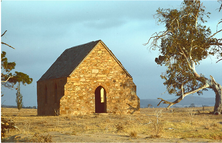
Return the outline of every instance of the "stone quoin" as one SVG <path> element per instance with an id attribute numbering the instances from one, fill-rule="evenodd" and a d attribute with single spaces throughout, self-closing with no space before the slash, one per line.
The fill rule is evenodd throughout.
<path id="1" fill-rule="evenodd" d="M 131 76 L 107 46 L 100 40 L 92 42 L 66 49 L 43 75 L 37 82 L 37 101 L 38 107 L 37 109 L 38 115 L 83 115 L 97 113 L 131 114 L 140 112 L 140 100 L 136 94 L 136 87 Z"/>

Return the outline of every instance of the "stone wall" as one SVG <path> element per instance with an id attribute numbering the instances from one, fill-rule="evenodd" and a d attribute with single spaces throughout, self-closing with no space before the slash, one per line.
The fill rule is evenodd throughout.
<path id="1" fill-rule="evenodd" d="M 107 106 L 106 111 L 108 113 L 122 114 L 139 113 L 140 104 L 140 100 L 136 94 L 136 86 L 133 82 L 133 79 L 123 69 L 104 47 L 104 46 L 100 41 L 97 45 L 90 53 L 70 75 L 71 76 L 67 77 L 42 81 L 37 81 L 37 93 L 38 111 L 38 115 L 56 115 L 55 111 L 56 112 L 62 115 L 81 115 L 95 113 L 95 91 L 97 87 L 101 86 L 105 89 L 106 95 L 106 102 Z"/>
<path id="2" fill-rule="evenodd" d="M 104 47 L 100 42 L 91 52 L 73 72 L 67 79 L 67 83 L 65 84 L 64 91 L 64 95 L 60 101 L 60 114 L 70 114 L 74 115 L 95 113 L 95 91 L 98 86 L 102 86 L 106 91 L 107 107 L 107 112 L 110 113 L 124 114 L 128 113 L 132 113 L 135 111 L 139 112 L 140 101 L 136 94 L 136 87 L 132 79 L 120 66 L 110 54 Z"/>

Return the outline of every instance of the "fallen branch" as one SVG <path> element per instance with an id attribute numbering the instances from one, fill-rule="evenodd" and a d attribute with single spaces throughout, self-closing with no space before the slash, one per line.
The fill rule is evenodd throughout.
<path id="1" fill-rule="evenodd" d="M 166 107 L 167 111 L 172 105 L 179 103 L 182 99 L 182 96 L 179 97 L 181 98 L 179 98 L 173 102 L 170 102 L 161 98 L 157 98 L 157 99 L 161 99 L 161 100 L 157 106 L 159 106 L 161 103 L 162 101 L 164 105 L 165 104 L 169 104 L 167 108 Z"/>

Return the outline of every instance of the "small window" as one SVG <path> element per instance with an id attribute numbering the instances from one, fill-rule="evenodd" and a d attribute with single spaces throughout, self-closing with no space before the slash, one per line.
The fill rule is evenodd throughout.
<path id="1" fill-rule="evenodd" d="M 54 103 L 58 102 L 57 101 L 57 84 L 55 84 L 55 92 L 54 99 Z"/>
<path id="2" fill-rule="evenodd" d="M 104 103 L 104 88 L 101 88 L 100 92 L 101 98 L 101 103 Z"/>
<path id="3" fill-rule="evenodd" d="M 45 104 L 47 104 L 47 86 L 45 86 Z"/>

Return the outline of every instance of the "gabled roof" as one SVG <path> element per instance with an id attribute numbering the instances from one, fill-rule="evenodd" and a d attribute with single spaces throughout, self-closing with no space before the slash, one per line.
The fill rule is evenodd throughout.
<path id="1" fill-rule="evenodd" d="M 101 42 L 107 50 L 115 60 L 122 68 L 126 73 L 127 75 L 131 77 L 131 76 L 126 70 L 120 62 L 108 48 L 101 40 L 96 40 L 98 41 L 93 41 L 85 44 L 73 47 L 65 50 L 57 59 L 45 73 L 39 80 L 40 81 L 44 80 L 53 79 L 64 77 L 68 77 L 81 63 L 98 43 Z"/>

